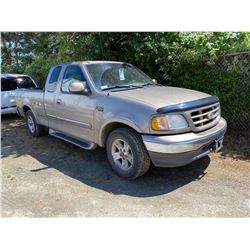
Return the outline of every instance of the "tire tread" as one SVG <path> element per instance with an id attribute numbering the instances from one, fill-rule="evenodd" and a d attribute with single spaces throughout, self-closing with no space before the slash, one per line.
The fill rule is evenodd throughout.
<path id="1" fill-rule="evenodd" d="M 141 176 L 146 173 L 149 169 L 151 164 L 151 160 L 149 156 L 148 152 L 142 140 L 141 135 L 132 129 L 127 127 L 121 127 L 111 132 L 108 138 L 109 141 L 114 135 L 120 134 L 125 137 L 127 137 L 132 141 L 133 141 L 137 148 L 139 157 L 138 155 L 138 163 L 132 175 L 125 178 L 131 179 L 135 179 Z M 110 158 L 109 153 L 107 148 L 107 153 L 109 158 Z M 107 140 L 107 144 L 106 146 L 110 144 Z"/>
<path id="2" fill-rule="evenodd" d="M 34 137 L 38 137 L 48 134 L 48 128 L 42 125 L 38 124 L 34 115 L 32 111 L 30 110 L 29 109 L 26 113 L 26 125 L 27 123 L 27 118 L 29 115 L 32 116 L 33 119 L 35 123 L 35 128 L 36 126 L 34 134 L 31 133 L 29 129 L 28 127 L 28 129 L 30 134 Z"/>

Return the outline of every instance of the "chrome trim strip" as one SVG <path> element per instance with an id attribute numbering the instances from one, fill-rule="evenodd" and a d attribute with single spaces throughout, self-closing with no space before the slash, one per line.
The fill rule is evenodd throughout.
<path id="1" fill-rule="evenodd" d="M 212 118 L 208 119 L 207 118 L 202 120 L 199 120 L 192 123 L 195 125 L 209 121 L 213 122 L 212 121 L 220 114 L 216 113 Z"/>
<path id="2" fill-rule="evenodd" d="M 156 110 L 157 113 L 163 113 L 176 112 L 180 112 L 189 110 L 197 108 L 201 108 L 201 107 L 219 102 L 219 99 L 215 96 L 212 96 L 204 98 L 197 100 L 191 101 L 183 103 L 162 107 Z"/>
<path id="3" fill-rule="evenodd" d="M 214 104 L 211 104 L 203 107 L 199 107 L 195 109 L 194 109 L 184 112 L 186 118 L 192 131 L 197 132 L 203 131 L 215 126 L 219 121 L 221 117 L 220 112 L 221 114 L 220 108 L 220 104 L 218 103 Z M 213 119 L 208 119 L 207 124 L 202 124 L 201 126 L 197 126 L 197 124 L 201 124 L 202 123 L 201 119 L 195 122 L 194 121 L 197 117 L 190 115 L 193 114 L 191 113 L 202 111 L 207 109 L 214 108 L 215 106 L 215 109 L 211 109 L 208 113 L 212 113 L 216 112 L 217 115 L 212 118 Z M 207 116 L 205 115 L 207 114 L 203 113 L 198 117 L 199 119 L 203 116 Z M 218 108 L 217 112 L 213 110 L 217 110 L 216 109 Z M 206 121 L 202 121 L 204 122 L 206 122 Z"/>
<path id="4" fill-rule="evenodd" d="M 83 127 L 90 128 L 92 128 L 92 125 L 90 124 L 88 124 L 72 120 L 64 118 L 58 117 L 53 115 L 47 114 L 47 116 L 61 120 L 68 122 L 75 123 L 73 124 L 79 125 Z"/>
<path id="5" fill-rule="evenodd" d="M 219 106 L 213 110 L 211 110 L 207 112 L 203 113 L 193 116 L 192 115 L 192 119 L 198 118 L 202 116 L 208 115 L 210 113 L 217 113 L 215 112 L 219 111 L 220 107 L 219 109 Z"/>
<path id="6" fill-rule="evenodd" d="M 12 105 L 14 106 L 2 107 L 1 106 L 1 110 L 11 108 L 16 108 L 16 105 Z"/>

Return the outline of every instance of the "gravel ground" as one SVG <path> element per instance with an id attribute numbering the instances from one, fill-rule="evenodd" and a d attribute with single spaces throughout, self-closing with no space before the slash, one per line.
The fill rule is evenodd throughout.
<path id="1" fill-rule="evenodd" d="M 249 172 L 250 168 L 249 141 L 243 137 L 227 135 L 225 140 L 224 147 L 221 153 L 214 153 L 187 166 L 179 168 L 165 169 L 152 167 L 146 175 L 134 181 L 127 181 L 120 178 L 113 173 L 107 160 L 105 150 L 100 148 L 93 151 L 87 151 L 55 138 L 49 136 L 37 138 L 31 138 L 23 121 L 17 116 L 2 116 L 1 129 L 2 162 L 1 166 L 2 178 L 1 217 L 119 217 L 245 217 L 249 217 Z"/>

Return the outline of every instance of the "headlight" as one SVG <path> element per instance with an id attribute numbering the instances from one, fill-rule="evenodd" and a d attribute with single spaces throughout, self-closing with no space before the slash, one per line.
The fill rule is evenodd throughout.
<path id="1" fill-rule="evenodd" d="M 178 114 L 170 114 L 163 116 L 159 116 L 153 117 L 151 121 L 151 125 L 152 129 L 157 131 L 164 130 L 181 129 L 188 128 L 188 124 L 186 120 L 182 115 Z"/>

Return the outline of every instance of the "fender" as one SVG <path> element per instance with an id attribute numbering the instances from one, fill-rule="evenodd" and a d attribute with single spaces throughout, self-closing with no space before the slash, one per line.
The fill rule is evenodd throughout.
<path id="1" fill-rule="evenodd" d="M 39 119 L 38 119 L 36 114 L 31 106 L 32 105 L 30 105 L 27 103 L 24 104 L 22 109 L 23 109 L 24 114 L 25 116 L 24 107 L 25 106 L 27 106 L 32 112 L 37 122 L 39 123 Z"/>
<path id="2" fill-rule="evenodd" d="M 143 132 L 141 128 L 138 126 L 132 121 L 126 118 L 120 117 L 113 117 L 115 118 L 108 119 L 101 127 L 99 131 L 98 140 L 98 144 L 101 146 L 103 146 L 102 138 L 103 134 L 104 131 L 107 126 L 113 123 L 121 123 L 128 126 L 132 128 L 139 133 L 141 133 Z"/>

